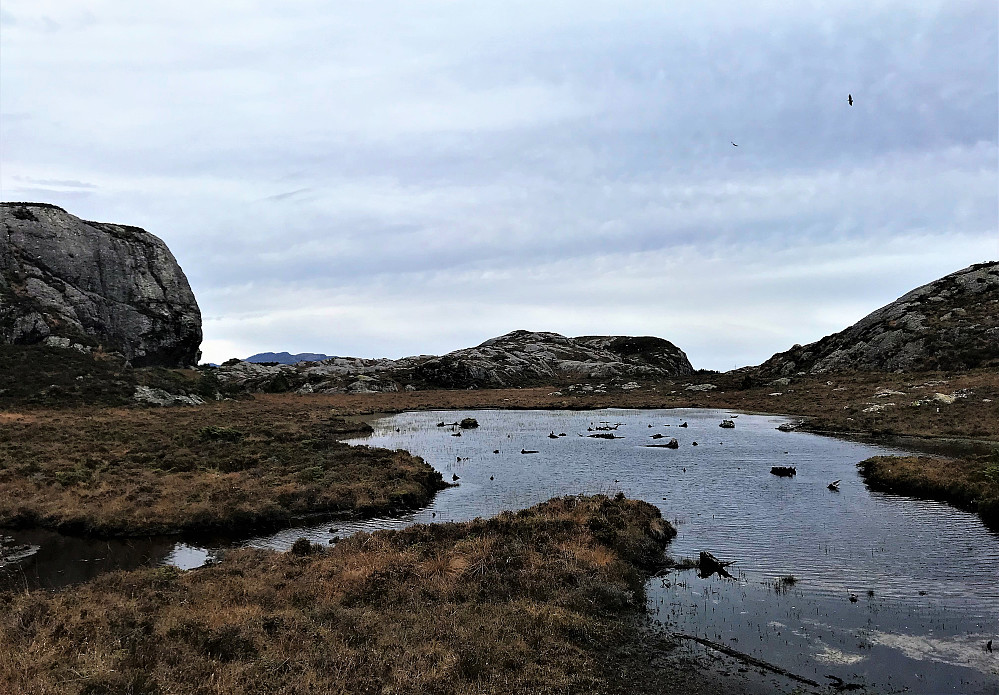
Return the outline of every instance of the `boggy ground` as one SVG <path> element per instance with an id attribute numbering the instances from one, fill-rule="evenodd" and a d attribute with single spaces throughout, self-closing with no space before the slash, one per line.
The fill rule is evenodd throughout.
<path id="1" fill-rule="evenodd" d="M 70 532 L 112 536 L 154 534 L 187 531 L 246 531 L 288 523 L 305 515 L 374 515 L 427 504 L 435 492 L 445 486 L 439 473 L 419 458 L 405 452 L 346 446 L 337 439 L 362 433 L 365 426 L 330 417 L 328 411 L 302 399 L 259 400 L 215 402 L 204 406 L 160 409 L 76 407 L 55 410 L 37 409 L 0 411 L 0 526 L 41 526 Z"/>
<path id="2" fill-rule="evenodd" d="M 665 662 L 675 646 L 642 629 L 644 579 L 662 562 L 663 548 L 675 532 L 652 505 L 619 497 L 559 498 L 527 510 L 473 522 L 414 526 L 402 531 L 356 535 L 325 551 L 299 543 L 297 554 L 247 549 L 229 554 L 220 564 L 186 572 L 169 567 L 114 573 L 61 592 L 0 593 L 0 692 L 150 694 L 173 692 L 213 694 L 246 693 L 660 693 L 739 692 L 742 686 L 692 668 L 676 669 Z"/>

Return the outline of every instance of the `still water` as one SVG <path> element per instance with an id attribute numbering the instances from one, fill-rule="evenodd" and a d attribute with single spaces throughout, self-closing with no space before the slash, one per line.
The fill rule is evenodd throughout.
<path id="1" fill-rule="evenodd" d="M 986 653 L 985 641 L 999 638 L 999 535 L 987 530 L 975 516 L 941 504 L 868 491 L 854 465 L 872 455 L 902 452 L 844 440 L 774 429 L 784 418 L 703 410 L 608 410 L 600 411 L 497 411 L 404 413 L 372 420 L 374 435 L 349 443 L 403 449 L 420 456 L 450 479 L 457 474 L 459 486 L 439 492 L 430 506 L 403 516 L 296 528 L 242 542 L 246 545 L 286 549 L 302 535 L 322 544 L 360 530 L 399 528 L 414 523 L 471 519 L 523 508 L 562 494 L 618 493 L 654 503 L 680 532 L 667 551 L 675 558 L 696 557 L 702 549 L 731 561 L 734 579 L 700 579 L 694 571 L 673 572 L 648 583 L 650 613 L 674 631 L 705 637 L 825 684 L 827 674 L 883 692 L 999 692 L 999 653 Z M 221 549 L 221 545 L 153 541 L 123 545 L 147 563 L 171 563 L 188 569 L 210 561 Z M 125 566 L 113 544 L 100 543 L 101 561 L 79 550 L 72 578 L 101 572 L 101 563 Z M 43 557 L 35 565 L 35 584 L 67 584 L 47 576 Z M 481 427 L 462 431 L 436 423 L 456 421 L 475 416 Z M 783 479 L 769 473 L 772 465 L 795 465 L 797 476 Z M 673 436 L 681 443 L 677 450 L 646 446 L 666 443 Z M 722 418 L 735 421 L 735 429 L 719 428 Z M 617 439 L 590 438 L 596 433 L 613 433 Z M 17 539 L 47 546 L 43 537 Z M 827 487 L 840 479 L 838 493 Z M 790 574 L 794 584 L 777 582 Z"/>

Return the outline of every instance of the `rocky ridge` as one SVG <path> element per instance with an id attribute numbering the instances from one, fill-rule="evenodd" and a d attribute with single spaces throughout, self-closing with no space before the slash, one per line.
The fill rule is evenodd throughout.
<path id="1" fill-rule="evenodd" d="M 857 371 L 903 372 L 935 370 L 961 370 L 999 365 L 999 262 L 987 262 L 973 265 L 915 289 L 889 304 L 873 312 L 849 328 L 807 345 L 797 345 L 750 370 L 753 379 L 781 379 L 797 375 Z"/>
<path id="2" fill-rule="evenodd" d="M 486 341 L 475 347 L 458 350 L 442 356 L 422 355 L 395 360 L 336 357 L 312 363 L 262 365 L 244 361 L 219 368 L 218 376 L 220 383 L 247 390 L 340 393 L 363 393 L 440 388 L 495 388 L 550 384 L 583 379 L 618 380 L 622 381 L 663 379 L 692 374 L 693 369 L 683 351 L 665 339 L 650 337 L 596 336 L 569 338 L 556 333 L 518 330 Z"/>
<path id="3" fill-rule="evenodd" d="M 1 203 L 0 214 L 0 344 L 47 344 L 54 347 L 99 348 L 109 352 L 119 352 L 135 366 L 189 366 L 197 363 L 202 335 L 200 311 L 187 279 L 165 242 L 138 227 L 84 221 L 53 205 L 37 203 Z"/>

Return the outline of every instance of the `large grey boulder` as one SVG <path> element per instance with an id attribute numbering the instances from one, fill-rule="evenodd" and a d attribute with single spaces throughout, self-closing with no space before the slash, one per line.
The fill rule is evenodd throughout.
<path id="1" fill-rule="evenodd" d="M 852 371 L 895 371 L 958 370 L 999 365 L 999 262 L 986 262 L 968 267 L 911 291 L 895 301 L 873 312 L 849 328 L 805 346 L 797 345 L 785 352 L 775 355 L 755 369 L 757 379 L 787 378 L 800 373 L 816 374 Z"/>
<path id="2" fill-rule="evenodd" d="M 200 311 L 186 276 L 163 241 L 142 229 L 122 225 L 84 221 L 55 206 L 37 203 L 1 203 L 0 208 L 0 344 L 36 344 L 53 337 L 121 353 L 136 366 L 184 366 L 197 364 L 202 336 Z"/>

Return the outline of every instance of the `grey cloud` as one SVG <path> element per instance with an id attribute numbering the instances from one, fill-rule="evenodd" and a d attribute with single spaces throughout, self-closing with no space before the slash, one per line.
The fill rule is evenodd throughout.
<path id="1" fill-rule="evenodd" d="M 297 197 L 304 193 L 312 191 L 311 187 L 298 189 L 268 196 L 264 199 L 268 201 L 281 201 Z"/>
<path id="2" fill-rule="evenodd" d="M 73 180 L 43 179 L 36 179 L 29 177 L 14 176 L 13 179 L 17 181 L 23 181 L 41 186 L 49 186 L 73 188 L 92 189 L 99 188 L 94 184 Z"/>

